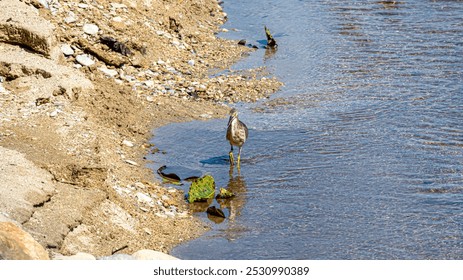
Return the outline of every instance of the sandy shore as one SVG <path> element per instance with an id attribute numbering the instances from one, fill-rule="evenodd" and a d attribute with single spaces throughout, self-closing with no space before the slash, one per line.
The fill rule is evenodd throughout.
<path id="1" fill-rule="evenodd" d="M 240 101 L 253 101 L 270 95 L 282 85 L 260 69 L 211 77 L 227 68 L 251 50 L 232 41 L 217 38 L 216 34 L 227 17 L 216 0 L 181 1 L 121 0 L 73 1 L 3 0 L 0 21 L 0 189 L 0 221 L 9 221 L 30 234 L 52 257 L 56 254 L 72 255 L 82 251 L 97 256 L 107 256 L 116 252 L 130 254 L 141 249 L 150 249 L 167 252 L 174 246 L 198 236 L 208 228 L 192 215 L 181 191 L 163 188 L 154 178 L 153 171 L 146 168 L 145 155 L 156 150 L 149 142 L 154 128 L 173 122 L 225 117 L 230 103 Z"/>

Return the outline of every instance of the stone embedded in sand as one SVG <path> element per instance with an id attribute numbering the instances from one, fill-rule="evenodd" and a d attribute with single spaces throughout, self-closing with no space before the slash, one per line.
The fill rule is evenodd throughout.
<path id="1" fill-rule="evenodd" d="M 97 69 L 99 70 L 105 74 L 106 76 L 110 77 L 114 77 L 118 75 L 118 72 L 117 71 L 113 69 L 109 69 L 105 67 L 101 67 Z"/>
<path id="2" fill-rule="evenodd" d="M 75 13 L 71 11 L 70 12 L 69 10 L 68 15 L 65 19 L 64 17 L 64 22 L 68 24 L 76 22 L 77 20 Z"/>
<path id="3" fill-rule="evenodd" d="M 90 66 L 94 64 L 95 63 L 90 56 L 86 54 L 84 54 L 76 56 L 76 61 L 80 64 L 84 66 Z"/>
<path id="4" fill-rule="evenodd" d="M 83 29 L 84 33 L 91 35 L 96 35 L 98 33 L 99 29 L 99 27 L 97 25 L 93 24 L 84 24 Z"/>
<path id="5" fill-rule="evenodd" d="M 138 166 L 138 163 L 134 161 L 130 160 L 125 160 L 125 162 L 129 164 L 134 166 Z"/>
<path id="6" fill-rule="evenodd" d="M 128 147 L 133 147 L 134 146 L 133 142 L 130 141 L 125 139 L 125 140 L 122 141 L 122 144 Z"/>
<path id="7" fill-rule="evenodd" d="M 61 46 L 61 50 L 64 55 L 69 56 L 73 55 L 74 54 L 74 50 L 72 48 L 69 44 L 64 44 Z"/>
<path id="8" fill-rule="evenodd" d="M 53 49 L 56 44 L 55 37 L 53 33 L 54 28 L 52 24 L 38 15 L 38 10 L 31 6 L 16 0 L 2 0 L 0 3 L 0 41 L 24 46 L 36 52 L 43 54 L 50 57 Z"/>
<path id="9" fill-rule="evenodd" d="M 42 246 L 38 242 L 34 240 L 30 234 L 17 227 L 13 223 L 9 222 L 2 222 L 0 225 L 0 259 L 7 260 L 48 260 L 49 258 L 48 254 Z"/>
<path id="10" fill-rule="evenodd" d="M 27 221 L 35 211 L 34 205 L 38 205 L 48 200 L 55 192 L 55 188 L 52 182 L 52 175 L 35 165 L 30 161 L 26 159 L 25 155 L 13 150 L 6 149 L 0 146 L 0 213 L 6 213 L 9 218 L 18 222 L 23 223 Z"/>

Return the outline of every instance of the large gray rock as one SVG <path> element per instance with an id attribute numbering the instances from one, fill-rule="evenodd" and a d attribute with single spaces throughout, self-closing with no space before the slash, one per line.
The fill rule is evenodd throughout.
<path id="1" fill-rule="evenodd" d="M 16 226 L 12 223 L 8 222 L 0 222 L 0 260 L 4 259 L 9 260 L 48 260 L 49 258 L 48 254 L 42 246 L 31 237 L 31 235 Z"/>
<path id="2" fill-rule="evenodd" d="M 0 214 L 6 218 L 23 223 L 27 221 L 35 210 L 35 206 L 42 204 L 50 198 L 55 193 L 55 188 L 52 182 L 52 178 L 51 174 L 44 170 L 39 168 L 24 157 L 24 155 L 16 151 L 7 149 L 0 147 Z"/>
<path id="3" fill-rule="evenodd" d="M 27 222 L 23 224 L 24 229 L 32 233 L 31 234 L 42 246 L 52 248 L 60 248 L 63 243 L 65 237 L 75 228 L 80 225 L 87 210 L 95 207 L 107 197 L 104 192 L 97 189 L 89 188 L 77 188 L 64 184 L 58 184 L 56 193 L 47 203 L 40 207 L 37 207 L 34 213 Z M 81 199 L 76 199 L 77 196 Z"/>
<path id="4" fill-rule="evenodd" d="M 51 23 L 40 17 L 37 9 L 18 0 L 0 0 L 0 41 L 24 46 L 48 57 L 52 56 L 52 52 L 56 44 L 56 41 L 53 32 L 54 27 Z"/>

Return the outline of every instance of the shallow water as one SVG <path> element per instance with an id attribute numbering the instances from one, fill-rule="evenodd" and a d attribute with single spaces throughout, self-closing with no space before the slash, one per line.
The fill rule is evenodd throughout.
<path id="1" fill-rule="evenodd" d="M 259 46 L 265 38 L 263 26 L 268 25 L 280 46 L 273 54 L 260 49 L 233 67 L 241 69 L 265 65 L 286 84 L 268 103 L 239 104 L 240 117 L 249 127 L 249 139 L 243 148 L 241 172 L 230 172 L 227 157 L 229 146 L 225 139 L 226 120 L 174 124 L 158 129 L 153 142 L 167 154 L 156 153 L 153 168 L 163 165 L 178 165 L 212 174 L 217 182 L 217 187 L 228 187 L 238 195 L 227 205 L 222 205 L 227 218 L 221 222 L 211 222 L 213 229 L 202 237 L 173 249 L 173 254 L 183 259 L 463 259 L 463 1 L 404 1 L 389 5 L 387 1 L 295 1 L 250 1 L 236 0 L 223 3 L 230 19 L 224 27 L 238 30 L 222 34 L 225 38 L 244 39 Z M 206 213 L 197 213 L 206 219 Z"/>

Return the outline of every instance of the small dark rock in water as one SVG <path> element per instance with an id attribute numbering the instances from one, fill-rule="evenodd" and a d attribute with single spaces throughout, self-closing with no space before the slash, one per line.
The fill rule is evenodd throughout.
<path id="1" fill-rule="evenodd" d="M 128 56 L 132 54 L 132 53 L 128 47 L 123 43 L 118 41 L 114 38 L 107 36 L 102 36 L 100 39 L 101 42 L 106 45 L 112 50 L 116 52 L 118 52 L 126 56 Z"/>
<path id="2" fill-rule="evenodd" d="M 221 209 L 217 208 L 214 206 L 210 206 L 210 207 L 206 209 L 208 210 L 206 212 L 211 215 L 223 218 L 225 218 L 225 215 Z"/>
<path id="3" fill-rule="evenodd" d="M 241 39 L 238 43 L 240 45 L 245 45 L 246 44 L 246 40 L 245 39 Z"/>
<path id="4" fill-rule="evenodd" d="M 190 169 L 185 167 L 179 166 L 165 166 L 165 165 L 160 167 L 157 171 L 158 174 L 162 177 L 169 180 L 178 181 L 178 182 L 184 180 L 193 180 L 201 177 L 202 176 L 202 172 L 198 170 Z"/>

